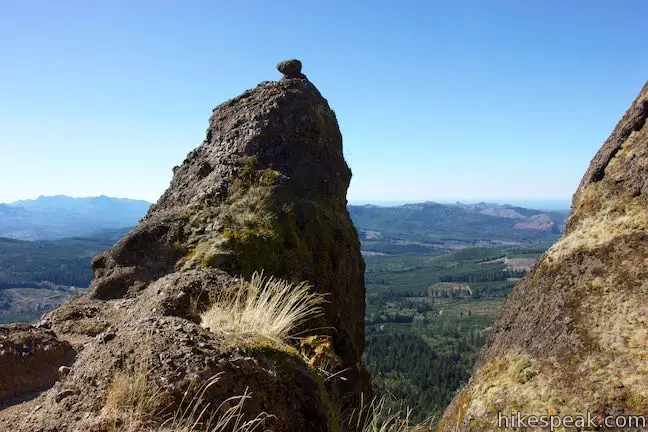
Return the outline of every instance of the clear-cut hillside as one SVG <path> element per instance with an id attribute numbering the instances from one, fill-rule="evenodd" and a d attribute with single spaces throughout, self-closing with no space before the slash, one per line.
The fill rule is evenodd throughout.
<path id="1" fill-rule="evenodd" d="M 498 413 L 510 417 L 514 413 L 546 415 L 594 415 L 600 423 L 608 416 L 624 414 L 646 414 L 648 408 L 648 248 L 648 83 L 641 92 L 592 161 L 573 199 L 572 210 L 565 232 L 559 241 L 552 246 L 532 272 L 517 286 L 507 300 L 502 314 L 494 326 L 470 382 L 458 395 L 445 412 L 440 427 L 444 431 L 473 431 L 498 430 Z"/>
<path id="2" fill-rule="evenodd" d="M 0 429 L 16 431 L 52 430 L 114 430 L 116 418 L 107 412 L 107 405 L 116 406 L 107 394 L 121 381 L 123 386 L 137 384 L 137 378 L 145 376 L 145 385 L 160 392 L 167 415 L 182 405 L 185 391 L 194 392 L 215 375 L 221 378 L 204 393 L 212 411 L 230 397 L 252 392 L 244 411 L 251 416 L 264 412 L 271 414 L 264 428 L 275 431 L 335 431 L 341 413 L 357 406 L 361 394 L 371 392 L 361 361 L 364 345 L 364 268 L 358 237 L 346 209 L 346 192 L 352 175 L 342 155 L 342 139 L 334 113 L 314 85 L 297 69 L 295 61 L 279 65 L 285 77 L 278 81 L 265 82 L 214 109 L 204 142 L 175 169 L 171 185 L 138 226 L 108 251 L 92 259 L 94 278 L 88 292 L 45 316 L 36 326 L 53 331 L 77 350 L 76 359 L 49 390 L 23 404 L 0 411 Z M 213 328 L 209 331 L 201 326 L 199 312 L 222 293 L 230 292 L 257 270 L 294 282 L 308 281 L 316 292 L 327 295 L 324 315 L 303 327 L 331 337 L 331 348 L 325 343 L 307 348 L 251 336 L 241 337 Z M 332 359 L 334 377 L 325 380 L 318 372 L 316 357 L 307 362 L 313 350 Z"/>

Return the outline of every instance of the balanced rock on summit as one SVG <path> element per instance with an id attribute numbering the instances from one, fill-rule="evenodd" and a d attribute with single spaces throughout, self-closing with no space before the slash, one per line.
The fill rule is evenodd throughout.
<path id="1" fill-rule="evenodd" d="M 284 74 L 284 78 L 290 79 L 294 78 L 298 78 L 305 79 L 306 77 L 301 72 L 302 68 L 302 64 L 299 60 L 295 59 L 283 61 L 277 64 L 277 70 L 283 74 Z"/>

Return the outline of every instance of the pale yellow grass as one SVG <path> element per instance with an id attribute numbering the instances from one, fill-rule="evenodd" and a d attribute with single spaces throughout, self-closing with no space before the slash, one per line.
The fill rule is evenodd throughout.
<path id="1" fill-rule="evenodd" d="M 306 283 L 292 284 L 286 281 L 272 277 L 264 277 L 261 273 L 255 272 L 249 282 L 242 282 L 236 292 L 223 294 L 207 311 L 202 314 L 202 326 L 213 331 L 222 331 L 239 336 L 252 335 L 260 335 L 274 340 L 285 341 L 294 335 L 295 330 L 308 321 L 322 315 L 324 311 L 322 306 L 326 301 L 323 295 L 311 291 L 312 287 Z"/>
<path id="2" fill-rule="evenodd" d="M 245 403 L 251 396 L 247 389 L 243 395 L 231 397 L 225 400 L 214 410 L 204 397 L 206 391 L 217 382 L 221 374 L 220 373 L 205 383 L 189 403 L 183 403 L 185 407 L 177 410 L 173 418 L 163 423 L 157 432 L 190 432 L 199 430 L 206 432 L 252 432 L 264 430 L 266 420 L 274 417 L 266 413 L 259 413 L 256 417 L 246 420 L 243 409 Z"/>
<path id="3" fill-rule="evenodd" d="M 145 423 L 152 419 L 159 410 L 163 404 L 163 394 L 152 384 L 147 381 L 147 367 L 141 366 L 134 373 L 120 372 L 116 373 L 108 387 L 104 411 L 111 417 L 117 418 L 118 417 L 130 423 Z"/>
<path id="4" fill-rule="evenodd" d="M 411 412 L 410 408 L 398 409 L 394 409 L 390 408 L 385 397 L 375 398 L 369 403 L 362 401 L 361 406 L 357 413 L 353 413 L 351 417 L 352 421 L 348 425 L 347 430 L 352 430 L 362 432 L 415 432 L 432 431 L 434 418 L 430 418 L 420 423 L 416 424 L 410 420 Z"/>
<path id="5" fill-rule="evenodd" d="M 220 374 L 213 377 L 201 386 L 191 400 L 183 400 L 179 409 L 167 420 L 162 422 L 165 402 L 162 391 L 152 383 L 148 382 L 146 369 L 142 368 L 132 373 L 118 372 L 109 386 L 104 412 L 113 421 L 113 431 L 168 432 L 190 432 L 194 431 L 213 432 L 255 432 L 263 430 L 266 420 L 274 417 L 266 413 L 260 413 L 250 420 L 243 411 L 245 402 L 252 396 L 247 389 L 243 395 L 230 397 L 214 408 L 205 398 L 205 392 L 219 380 Z"/>
<path id="6" fill-rule="evenodd" d="M 600 209 L 584 217 L 579 221 L 578 225 L 551 247 L 546 254 L 547 263 L 558 262 L 569 254 L 578 251 L 592 251 L 607 244 L 624 235 L 648 229 L 648 210 L 640 198 L 627 199 L 623 197 L 607 197 L 597 196 L 593 192 L 590 197 L 587 189 L 579 201 L 592 200 L 603 201 Z M 593 191 L 597 189 L 596 185 L 590 186 Z"/>

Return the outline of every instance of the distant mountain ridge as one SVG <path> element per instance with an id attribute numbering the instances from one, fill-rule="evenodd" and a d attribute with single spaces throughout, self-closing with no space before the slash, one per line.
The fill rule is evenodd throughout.
<path id="1" fill-rule="evenodd" d="M 0 204 L 0 237 L 28 240 L 53 240 L 71 237 L 85 237 L 92 236 L 106 229 L 118 229 L 134 226 L 146 213 L 151 204 L 145 201 L 110 197 L 104 196 L 80 198 L 59 195 L 57 196 L 41 196 L 32 200 L 22 200 L 7 204 Z"/>
<path id="2" fill-rule="evenodd" d="M 568 199 L 521 199 L 501 200 L 497 199 L 495 200 L 480 200 L 479 204 L 483 204 L 499 206 L 512 206 L 530 209 L 549 211 L 569 211 L 572 202 Z M 476 205 L 474 200 L 459 200 L 455 201 L 443 200 L 385 200 L 363 200 L 349 199 L 348 204 L 353 206 L 374 205 L 380 207 L 393 207 L 411 204 L 431 202 L 448 205 L 456 204 L 457 205 Z"/>
<path id="3" fill-rule="evenodd" d="M 421 241 L 429 242 L 491 240 L 522 242 L 549 241 L 556 240 L 565 227 L 568 215 L 567 211 L 554 211 L 536 210 L 508 205 L 486 203 L 468 204 L 441 204 L 433 202 L 424 202 L 391 207 L 381 207 L 373 205 L 349 206 L 350 215 L 364 240 L 388 240 Z"/>
<path id="4" fill-rule="evenodd" d="M 457 239 L 457 233 L 465 233 L 467 238 L 497 239 L 515 241 L 534 241 L 555 238 L 564 230 L 568 212 L 537 210 L 504 204 L 486 203 L 465 204 L 461 203 L 447 204 L 432 202 L 422 202 L 389 207 L 373 205 L 348 205 L 349 211 L 360 232 L 379 232 L 382 237 L 409 240 L 412 233 L 418 240 L 424 231 L 430 241 Z M 55 196 L 43 196 L 30 200 L 22 200 L 7 204 L 0 204 L 0 237 L 28 240 L 54 240 L 72 237 L 91 237 L 97 235 L 103 236 L 100 231 L 119 229 L 135 226 L 148 210 L 151 204 L 145 201 L 103 196 L 80 198 L 59 195 Z"/>

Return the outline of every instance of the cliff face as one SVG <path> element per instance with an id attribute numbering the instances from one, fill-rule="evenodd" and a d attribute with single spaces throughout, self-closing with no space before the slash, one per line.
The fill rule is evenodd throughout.
<path id="1" fill-rule="evenodd" d="M 645 413 L 648 409 L 648 204 L 648 83 L 594 158 L 573 198 L 572 212 L 564 235 L 542 258 L 536 267 L 514 290 L 507 300 L 501 316 L 492 329 L 475 371 L 469 383 L 446 410 L 439 430 L 498 430 L 498 414 L 583 415 L 591 412 L 601 423 L 606 416 Z"/>
<path id="2" fill-rule="evenodd" d="M 60 338 L 71 342 L 78 351 L 76 361 L 51 389 L 23 407 L 12 407 L 12 415 L 0 415 L 0 423 L 17 431 L 53 428 L 57 430 L 105 429 L 106 394 L 116 375 L 143 367 L 167 400 L 167 412 L 181 405 L 184 392 L 218 375 L 220 380 L 207 391 L 212 407 L 248 389 L 253 393 L 245 408 L 251 416 L 264 411 L 274 416 L 266 425 L 276 432 L 335 429 L 335 412 L 354 407 L 361 394 L 371 392 L 361 361 L 364 345 L 364 268 L 358 237 L 346 209 L 346 192 L 352 175 L 342 155 L 342 139 L 334 112 L 312 83 L 301 72 L 294 61 L 278 65 L 284 76 L 280 81 L 265 82 L 214 109 L 204 142 L 176 168 L 169 188 L 135 229 L 113 247 L 93 260 L 94 279 L 88 293 L 45 316 L 37 326 L 53 330 Z M 293 348 L 267 341 L 242 339 L 200 327 L 198 311 L 219 293 L 228 292 L 257 270 L 294 282 L 308 281 L 316 292 L 327 295 L 324 315 L 306 326 L 331 337 L 333 354 L 341 360 L 339 376 L 325 383 Z"/>

